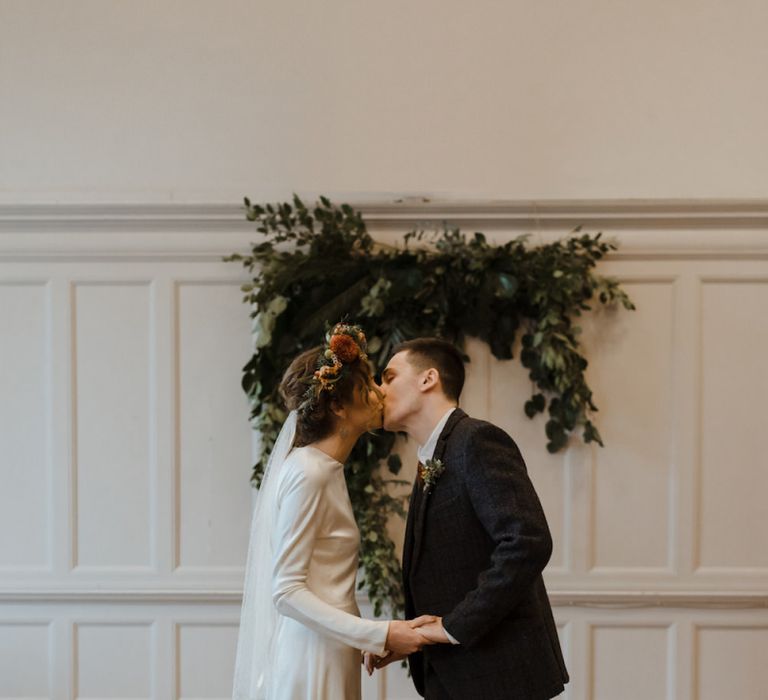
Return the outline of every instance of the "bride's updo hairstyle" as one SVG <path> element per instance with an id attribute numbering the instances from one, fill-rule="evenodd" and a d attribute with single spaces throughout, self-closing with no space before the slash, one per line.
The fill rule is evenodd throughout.
<path id="1" fill-rule="evenodd" d="M 332 409 L 353 403 L 356 393 L 367 402 L 372 379 L 372 372 L 365 353 L 365 336 L 358 327 L 338 323 L 328 335 L 326 345 L 314 347 L 301 353 L 291 363 L 283 375 L 279 390 L 288 410 L 297 410 L 297 421 L 295 447 L 305 446 L 328 436 L 334 429 L 335 417 Z"/>

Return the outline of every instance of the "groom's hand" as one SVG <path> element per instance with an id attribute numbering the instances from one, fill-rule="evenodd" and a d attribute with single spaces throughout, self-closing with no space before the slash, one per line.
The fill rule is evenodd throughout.
<path id="1" fill-rule="evenodd" d="M 442 624 L 442 617 L 428 616 L 422 616 L 419 620 L 423 618 L 433 618 L 418 626 L 418 632 L 431 643 L 451 643 Z"/>
<path id="2" fill-rule="evenodd" d="M 386 642 L 386 649 L 395 654 L 408 655 L 417 652 L 426 644 L 433 643 L 420 633 L 423 625 L 429 624 L 438 618 L 426 615 L 409 621 L 390 620 Z"/>
<path id="3" fill-rule="evenodd" d="M 441 620 L 442 618 L 433 615 L 429 615 L 425 614 L 407 621 L 407 622 L 411 628 L 420 630 L 423 626 L 427 624 L 436 622 Z"/>

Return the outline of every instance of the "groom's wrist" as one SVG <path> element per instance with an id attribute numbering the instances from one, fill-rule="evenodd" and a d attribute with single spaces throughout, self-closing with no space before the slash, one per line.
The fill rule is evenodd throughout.
<path id="1" fill-rule="evenodd" d="M 451 634 L 445 627 L 443 624 L 443 630 L 450 643 L 453 645 L 460 645 L 460 642 L 454 637 Z"/>

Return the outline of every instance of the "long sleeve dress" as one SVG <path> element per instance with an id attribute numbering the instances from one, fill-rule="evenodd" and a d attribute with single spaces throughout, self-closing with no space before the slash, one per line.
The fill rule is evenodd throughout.
<path id="1" fill-rule="evenodd" d="M 355 583 L 358 566 L 359 532 L 354 518 L 343 472 L 343 465 L 314 447 L 306 446 L 293 449 L 283 467 L 278 488 L 276 520 L 273 529 L 273 600 L 279 613 L 274 639 L 272 683 L 268 693 L 269 700 L 359 700 L 361 693 L 361 650 L 383 655 L 389 622 L 362 619 L 355 598 Z"/>

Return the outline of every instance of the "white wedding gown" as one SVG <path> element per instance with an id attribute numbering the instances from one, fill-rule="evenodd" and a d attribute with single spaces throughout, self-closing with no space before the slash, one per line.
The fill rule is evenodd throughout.
<path id="1" fill-rule="evenodd" d="M 280 477 L 274 526 L 272 530 L 273 564 L 273 598 L 279 614 L 274 638 L 272 680 L 266 696 L 271 700 L 359 700 L 361 693 L 361 649 L 383 655 L 389 622 L 362 619 L 355 599 L 355 584 L 358 565 L 359 532 L 353 514 L 344 476 L 343 465 L 314 447 L 307 446 L 293 449 L 283 467 Z"/>

